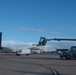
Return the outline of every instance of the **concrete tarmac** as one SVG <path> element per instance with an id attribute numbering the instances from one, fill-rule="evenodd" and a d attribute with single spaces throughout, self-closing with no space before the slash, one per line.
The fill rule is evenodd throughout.
<path id="1" fill-rule="evenodd" d="M 74 59 L 70 60 L 62 59 L 58 56 L 60 55 L 56 55 L 44 54 L 40 55 L 42 54 L 38 55 L 39 54 L 34 54 L 27 56 L 26 55 L 16 56 L 15 54 L 9 53 L 1 53 L 0 56 L 0 75 L 76 75 L 76 60 L 72 60 Z"/>

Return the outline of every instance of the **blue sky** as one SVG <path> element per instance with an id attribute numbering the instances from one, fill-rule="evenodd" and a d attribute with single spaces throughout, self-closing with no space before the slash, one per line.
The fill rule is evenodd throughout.
<path id="1" fill-rule="evenodd" d="M 55 37 L 59 38 L 63 37 L 61 38 L 76 38 L 76 0 L 0 0 L 0 30 L 3 34 L 2 41 L 7 41 L 8 44 L 8 41 L 21 42 L 27 43 L 29 42 L 33 43 L 31 42 L 36 42 L 36 43 L 38 42 L 40 37 L 43 36 L 45 36 L 47 38 L 55 38 Z"/>

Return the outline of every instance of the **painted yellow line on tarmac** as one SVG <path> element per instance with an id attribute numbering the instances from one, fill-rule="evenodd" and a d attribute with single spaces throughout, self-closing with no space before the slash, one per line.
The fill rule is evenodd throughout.
<path id="1" fill-rule="evenodd" d="M 54 70 L 52 68 L 52 70 L 54 74 L 54 75 L 58 75 L 58 73 Z"/>
<path id="2" fill-rule="evenodd" d="M 50 67 L 45 67 L 52 72 L 52 75 L 60 75 L 56 70 Z"/>

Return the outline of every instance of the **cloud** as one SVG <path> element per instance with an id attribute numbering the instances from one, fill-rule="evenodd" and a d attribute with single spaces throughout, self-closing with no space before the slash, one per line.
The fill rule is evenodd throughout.
<path id="1" fill-rule="evenodd" d="M 76 26 L 68 26 L 70 27 L 66 26 L 68 27 L 61 27 L 57 28 L 60 30 L 67 31 L 76 31 Z"/>
<path id="2" fill-rule="evenodd" d="M 30 28 L 22 27 L 17 29 L 20 29 L 18 30 L 26 31 L 30 31 L 39 32 L 52 34 L 60 34 L 57 32 L 51 32 L 47 30 L 35 28 Z"/>
<path id="3" fill-rule="evenodd" d="M 33 42 L 26 42 L 28 43 L 22 42 L 20 42 L 8 40 L 6 41 L 2 41 L 2 46 L 6 47 L 10 47 L 16 49 L 28 48 L 31 47 Z"/>
<path id="4" fill-rule="evenodd" d="M 48 43 L 44 46 L 41 46 L 40 48 L 45 50 L 54 51 L 57 49 L 70 49 L 71 46 L 76 46 L 76 43 L 74 42 L 54 42 L 50 41 L 52 42 L 46 42 Z"/>
<path id="5" fill-rule="evenodd" d="M 47 49 L 55 49 L 53 50 L 60 49 L 70 49 L 71 46 L 76 46 L 76 43 L 74 42 L 65 42 L 59 41 L 61 42 L 51 42 L 47 43 L 48 47 Z"/>
<path id="6" fill-rule="evenodd" d="M 71 46 L 76 46 L 76 43 L 74 42 L 60 42 L 62 41 L 58 42 L 54 42 L 50 41 L 52 42 L 46 42 L 48 43 L 44 46 L 39 46 L 38 48 L 51 51 L 55 51 L 57 49 L 70 49 Z M 2 46 L 8 47 L 16 49 L 29 48 L 34 46 L 32 44 L 36 42 L 30 42 L 24 43 L 26 42 L 21 42 L 6 40 L 8 41 L 2 41 Z M 36 47 L 36 46 L 35 45 L 35 47 Z"/>
<path id="7" fill-rule="evenodd" d="M 72 30 L 76 31 L 76 27 L 71 27 L 70 30 Z"/>

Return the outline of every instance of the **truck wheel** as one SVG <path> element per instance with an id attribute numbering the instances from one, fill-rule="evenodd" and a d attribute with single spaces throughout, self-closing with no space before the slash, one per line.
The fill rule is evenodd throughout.
<path id="1" fill-rule="evenodd" d="M 71 55 L 67 54 L 69 55 L 66 55 L 66 59 L 71 59 Z"/>
<path id="2" fill-rule="evenodd" d="M 26 54 L 26 56 L 30 55 L 31 54 Z"/>
<path id="3" fill-rule="evenodd" d="M 20 54 L 15 54 L 18 56 L 20 56 Z"/>
<path id="4" fill-rule="evenodd" d="M 63 58 L 61 55 L 60 58 Z"/>
<path id="5" fill-rule="evenodd" d="M 64 57 L 60 55 L 60 58 L 62 58 Z"/>

